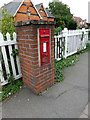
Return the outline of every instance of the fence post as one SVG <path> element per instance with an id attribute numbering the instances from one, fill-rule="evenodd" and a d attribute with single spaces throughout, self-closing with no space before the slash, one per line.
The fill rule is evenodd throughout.
<path id="1" fill-rule="evenodd" d="M 4 62 L 6 71 L 7 76 L 9 74 L 10 74 L 9 66 L 8 61 L 7 55 L 6 51 L 5 46 L 1 46 L 1 50 Z M 3 35 L 1 34 L 0 33 L 1 39 L 0 38 L 1 42 L 4 42 Z"/>
<path id="2" fill-rule="evenodd" d="M 4 79 L 3 74 L 2 71 L 3 73 L 2 64 L 2 60 L 1 49 L 0 50 L 0 82 L 5 82 Z M 0 40 L 3 41 L 3 36 L 1 32 L 0 33 Z"/>
<path id="3" fill-rule="evenodd" d="M 84 48 L 83 49 L 87 48 L 86 47 L 86 43 L 85 39 L 86 33 L 85 28 L 82 28 L 82 32 L 84 32 L 84 36 L 82 42 Z"/>
<path id="4" fill-rule="evenodd" d="M 86 28 L 85 30 L 85 45 L 84 49 L 86 49 L 86 43 L 88 43 L 89 38 L 88 37 L 88 33 L 89 29 L 88 32 Z"/>
<path id="5" fill-rule="evenodd" d="M 61 32 L 63 32 L 63 37 L 65 37 L 65 53 L 64 58 L 68 57 L 67 56 L 67 41 L 68 29 L 67 28 L 63 28 L 65 29 Z"/>
<path id="6" fill-rule="evenodd" d="M 57 37 L 55 35 L 55 59 L 57 59 Z"/>
<path id="7" fill-rule="evenodd" d="M 20 65 L 19 56 L 16 56 L 17 65 L 19 74 L 21 75 L 21 69 Z M 17 40 L 17 36 L 15 32 L 13 34 L 13 40 L 16 41 L 17 41 L 16 38 Z M 16 49 L 18 50 L 18 47 L 16 43 L 15 48 Z"/>
<path id="8" fill-rule="evenodd" d="M 16 72 L 14 60 L 13 56 L 11 55 L 13 51 L 12 46 L 13 45 L 8 45 L 9 54 L 10 56 L 10 60 L 12 68 L 12 70 L 14 77 L 16 76 Z M 6 35 L 7 41 L 11 41 L 10 34 L 9 35 L 8 31 Z"/>

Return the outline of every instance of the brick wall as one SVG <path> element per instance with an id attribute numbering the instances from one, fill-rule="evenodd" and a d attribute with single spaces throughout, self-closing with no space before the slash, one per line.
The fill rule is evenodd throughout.
<path id="1" fill-rule="evenodd" d="M 39 20 L 39 24 L 33 24 L 23 25 L 25 26 L 21 25 L 20 27 L 20 24 L 16 25 L 17 37 L 18 45 L 19 49 L 19 53 L 21 68 L 24 83 L 28 84 L 31 89 L 35 92 L 38 93 L 42 90 L 45 90 L 46 88 L 54 83 L 54 25 L 52 24 L 49 25 L 44 23 L 42 24 L 41 25 Z M 40 28 L 50 28 L 51 30 L 51 63 L 48 65 L 41 67 L 39 67 L 39 61 L 38 50 L 38 46 L 37 29 Z"/>

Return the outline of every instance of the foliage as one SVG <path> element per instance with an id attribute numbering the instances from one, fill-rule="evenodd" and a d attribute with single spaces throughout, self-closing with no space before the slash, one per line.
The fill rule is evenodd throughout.
<path id="1" fill-rule="evenodd" d="M 70 66 L 75 65 L 75 64 L 78 60 L 78 55 L 76 53 L 75 55 L 68 57 L 65 59 L 65 58 L 60 61 L 56 61 L 55 59 L 55 80 L 56 82 L 60 82 L 64 80 L 64 73 L 62 71 L 63 69 Z"/>
<path id="2" fill-rule="evenodd" d="M 14 77 L 13 74 L 8 74 L 7 77 L 7 81 L 9 82 L 13 82 L 14 81 Z"/>
<path id="3" fill-rule="evenodd" d="M 77 22 L 72 20 L 68 20 L 67 28 L 70 30 L 76 30 L 77 26 Z"/>
<path id="4" fill-rule="evenodd" d="M 87 43 L 86 46 L 87 50 L 90 50 L 90 43 Z"/>
<path id="5" fill-rule="evenodd" d="M 66 58 L 65 60 L 65 58 L 60 61 L 55 60 L 55 80 L 56 82 L 60 82 L 64 80 L 64 76 L 63 69 L 64 69 L 68 67 L 76 64 L 76 63 L 79 59 L 78 60 L 79 55 L 80 55 L 88 51 L 89 49 L 90 51 L 90 45 L 88 42 L 86 45 L 86 49 L 84 49 L 75 54 L 71 56 Z"/>
<path id="6" fill-rule="evenodd" d="M 0 30 L 2 33 L 4 37 L 4 41 L 6 38 L 6 33 L 9 32 L 12 40 L 13 37 L 13 32 L 15 32 L 15 28 L 13 24 L 14 23 L 17 21 L 13 19 L 13 16 L 9 15 L 11 14 L 8 14 L 6 9 L 1 8 L 1 10 L 0 8 L 2 18 L 0 18 L 1 19 L 0 24 Z M 3 74 L 4 78 L 8 80 L 9 82 L 14 80 L 14 78 L 12 74 L 12 69 L 10 64 L 10 60 L 8 48 L 6 47 L 8 61 L 10 70 L 10 74 L 7 75 L 4 68 L 4 62 L 0 51 L 0 55 L 3 69 Z M 12 57 L 13 56 L 16 54 L 17 56 L 18 52 L 18 51 L 13 49 Z"/>
<path id="7" fill-rule="evenodd" d="M 19 55 L 18 49 L 13 49 L 12 52 L 12 54 L 11 54 L 13 57 Z"/>
<path id="8" fill-rule="evenodd" d="M 55 17 L 56 24 L 55 27 L 58 28 L 56 27 L 61 27 L 61 29 L 64 29 L 65 27 L 65 23 L 61 18 L 61 16 L 57 15 Z"/>
<path id="9" fill-rule="evenodd" d="M 55 16 L 56 26 L 57 27 L 61 26 L 62 30 L 64 27 L 68 27 L 66 28 L 70 27 L 71 24 L 74 24 L 74 21 L 72 23 L 72 19 L 71 21 L 73 15 L 71 14 L 70 9 L 66 4 L 62 4 L 64 3 L 57 1 L 59 0 L 54 0 L 54 1 L 49 3 L 49 8 L 46 8 Z M 74 26 L 75 26 L 76 25 L 74 25 Z"/>
<path id="10" fill-rule="evenodd" d="M 23 82 L 22 80 L 15 80 L 14 75 L 13 77 L 12 69 L 10 63 L 10 58 L 8 58 L 8 61 L 10 70 L 10 74 L 6 74 L 4 67 L 4 62 L 2 58 L 2 55 L 0 55 L 3 69 L 3 73 L 2 71 L 4 77 L 8 82 L 10 84 L 8 84 L 4 86 L 3 85 L 2 92 L 2 99 L 0 97 L 0 101 L 1 100 L 3 100 L 11 95 L 12 95 L 18 91 L 18 90 L 22 88 Z M 13 52 L 16 51 L 16 53 L 12 53 L 13 57 L 14 55 L 14 61 L 16 59 L 16 55 L 18 55 L 18 50 L 17 49 L 13 49 Z"/>
<path id="11" fill-rule="evenodd" d="M 7 10 L 5 9 L 0 10 L 2 11 L 2 15 L 3 19 L 2 17 L 0 24 L 1 23 L 0 27 L 0 31 L 1 31 L 4 37 L 5 40 L 6 38 L 6 33 L 9 32 L 11 37 L 12 39 L 13 37 L 13 32 L 15 32 L 15 28 L 13 24 L 14 22 L 15 24 L 16 20 L 12 18 L 14 17 L 9 14 L 5 12 L 7 12 Z"/>
<path id="12" fill-rule="evenodd" d="M 55 27 L 55 35 L 56 35 L 62 31 L 62 28 L 61 27 L 57 27 L 56 29 Z"/>
<path id="13" fill-rule="evenodd" d="M 0 53 L 0 58 L 2 65 L 2 69 L 3 77 L 4 77 L 6 81 L 11 82 L 15 80 L 13 75 L 11 63 L 11 59 L 10 58 L 8 49 L 6 47 L 7 54 L 7 58 L 10 72 L 10 74 L 7 74 L 6 71 L 4 62 L 1 52 Z M 12 52 L 12 54 L 11 54 L 13 57 L 15 63 L 15 67 L 17 66 L 16 57 L 19 53 L 17 49 L 13 49 Z M 18 68 L 16 68 L 16 72 L 18 72 L 17 69 Z"/>
<path id="14" fill-rule="evenodd" d="M 2 91 L 2 99 L 0 99 L 0 101 L 3 100 L 8 97 L 12 95 L 22 88 L 23 84 L 23 81 L 21 80 L 16 80 L 18 81 L 14 81 L 5 86 L 3 86 Z"/>

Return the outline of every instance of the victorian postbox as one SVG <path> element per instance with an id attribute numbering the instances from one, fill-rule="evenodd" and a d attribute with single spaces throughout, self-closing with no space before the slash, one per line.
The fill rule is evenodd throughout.
<path id="1" fill-rule="evenodd" d="M 50 62 L 50 29 L 48 28 L 44 28 L 46 29 L 39 29 L 39 36 L 40 50 L 40 65 L 43 66 L 48 65 Z"/>
<path id="2" fill-rule="evenodd" d="M 23 21 L 16 23 L 17 36 L 17 40 L 19 49 L 20 62 L 22 73 L 23 82 L 29 86 L 34 92 L 38 94 L 40 92 L 44 90 L 50 86 L 55 82 L 54 77 L 55 79 L 54 70 L 54 26 L 55 22 L 53 21 L 41 21 L 43 20 L 38 21 L 34 20 L 29 20 L 31 21 Z"/>

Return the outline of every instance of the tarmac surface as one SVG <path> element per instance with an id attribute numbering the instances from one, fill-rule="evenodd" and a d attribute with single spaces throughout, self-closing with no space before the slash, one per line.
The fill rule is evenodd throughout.
<path id="1" fill-rule="evenodd" d="M 24 87 L 20 92 L 15 95 L 9 100 L 5 102 L 3 102 L 2 107 L 2 114 L 3 118 L 79 118 L 85 107 L 88 103 L 88 53 L 84 53 L 78 58 L 81 59 L 77 62 L 75 66 L 72 66 L 65 69 L 65 79 L 62 83 L 58 83 L 53 86 L 47 91 L 44 92 L 42 96 L 38 96 L 33 93 L 30 89 L 25 86 Z"/>

